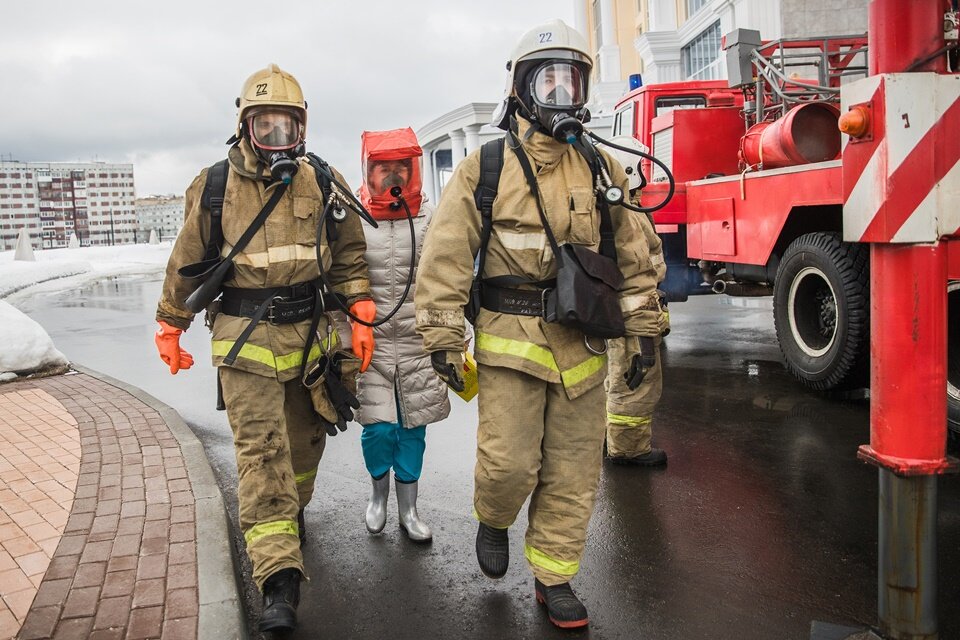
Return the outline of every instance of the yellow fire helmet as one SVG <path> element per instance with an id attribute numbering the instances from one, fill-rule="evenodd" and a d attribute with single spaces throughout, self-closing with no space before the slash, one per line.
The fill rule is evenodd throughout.
<path id="1" fill-rule="evenodd" d="M 236 133 L 237 138 L 241 138 L 241 127 L 250 110 L 258 107 L 269 106 L 281 107 L 293 110 L 301 120 L 304 131 L 306 130 L 306 113 L 307 105 L 300 85 L 296 79 L 289 73 L 280 69 L 276 64 L 271 63 L 264 69 L 259 70 L 254 73 L 245 81 L 240 96 L 235 100 L 238 107 Z"/>

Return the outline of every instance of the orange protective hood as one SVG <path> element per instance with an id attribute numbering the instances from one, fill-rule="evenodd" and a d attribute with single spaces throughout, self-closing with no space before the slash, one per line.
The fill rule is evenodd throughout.
<path id="1" fill-rule="evenodd" d="M 422 150 L 412 129 L 408 127 L 386 131 L 364 131 L 361 135 L 363 183 L 360 189 L 360 200 L 373 217 L 380 220 L 406 219 L 406 212 L 402 206 L 396 207 L 398 200 L 389 194 L 392 186 L 401 186 L 402 194 L 413 216 L 417 216 L 422 202 L 421 158 Z"/>

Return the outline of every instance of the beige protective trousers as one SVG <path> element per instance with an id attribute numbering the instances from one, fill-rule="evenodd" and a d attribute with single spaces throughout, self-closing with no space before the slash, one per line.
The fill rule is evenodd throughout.
<path id="1" fill-rule="evenodd" d="M 631 391 L 627 386 L 623 376 L 630 364 L 626 352 L 623 338 L 608 340 L 608 374 L 605 384 L 607 392 L 606 439 L 608 456 L 634 457 L 651 452 L 652 417 L 662 392 L 662 375 L 660 349 L 661 337 L 655 338 L 656 360 L 654 367 L 649 370 L 638 388 Z"/>
<path id="2" fill-rule="evenodd" d="M 485 524 L 497 528 L 507 528 L 513 523 L 525 500 L 530 496 L 525 554 L 533 574 L 547 586 L 568 582 L 577 572 L 585 544 L 587 527 L 593 510 L 601 466 L 603 437 L 603 387 L 598 385 L 574 400 L 569 400 L 562 385 L 549 383 L 516 370 L 479 364 L 479 418 L 474 505 L 476 518 Z"/>
<path id="3" fill-rule="evenodd" d="M 223 366 L 218 368 L 228 417 L 233 432 L 239 479 L 238 492 L 240 523 L 253 569 L 253 578 L 259 589 L 270 575 L 284 568 L 295 568 L 303 572 L 303 563 L 298 536 L 297 513 L 311 500 L 318 465 L 324 450 L 326 434 L 320 418 L 314 412 L 308 391 L 297 378 L 287 382 Z"/>

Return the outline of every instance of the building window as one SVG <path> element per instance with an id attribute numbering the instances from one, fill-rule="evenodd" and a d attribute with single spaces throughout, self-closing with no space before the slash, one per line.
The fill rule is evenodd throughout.
<path id="1" fill-rule="evenodd" d="M 708 0 L 686 0 L 687 16 L 691 16 L 697 12 L 701 9 L 707 4 Z"/>
<path id="2" fill-rule="evenodd" d="M 717 21 L 698 35 L 682 48 L 682 57 L 685 73 L 688 79 L 704 80 L 715 79 L 719 77 L 719 68 L 717 64 L 720 53 L 720 22 Z"/>

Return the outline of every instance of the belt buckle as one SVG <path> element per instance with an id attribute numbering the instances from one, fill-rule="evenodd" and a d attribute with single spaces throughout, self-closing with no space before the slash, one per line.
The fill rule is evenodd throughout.
<path id="1" fill-rule="evenodd" d="M 267 310 L 267 319 L 270 324 L 277 325 L 278 323 L 274 314 L 275 307 L 276 301 L 282 301 L 283 298 L 278 295 L 273 297 L 269 306 Z"/>
<path id="2" fill-rule="evenodd" d="M 548 293 L 554 289 L 551 288 L 542 288 L 540 297 L 541 301 L 541 311 L 540 315 L 545 321 L 547 318 L 547 310 L 546 297 Z"/>

